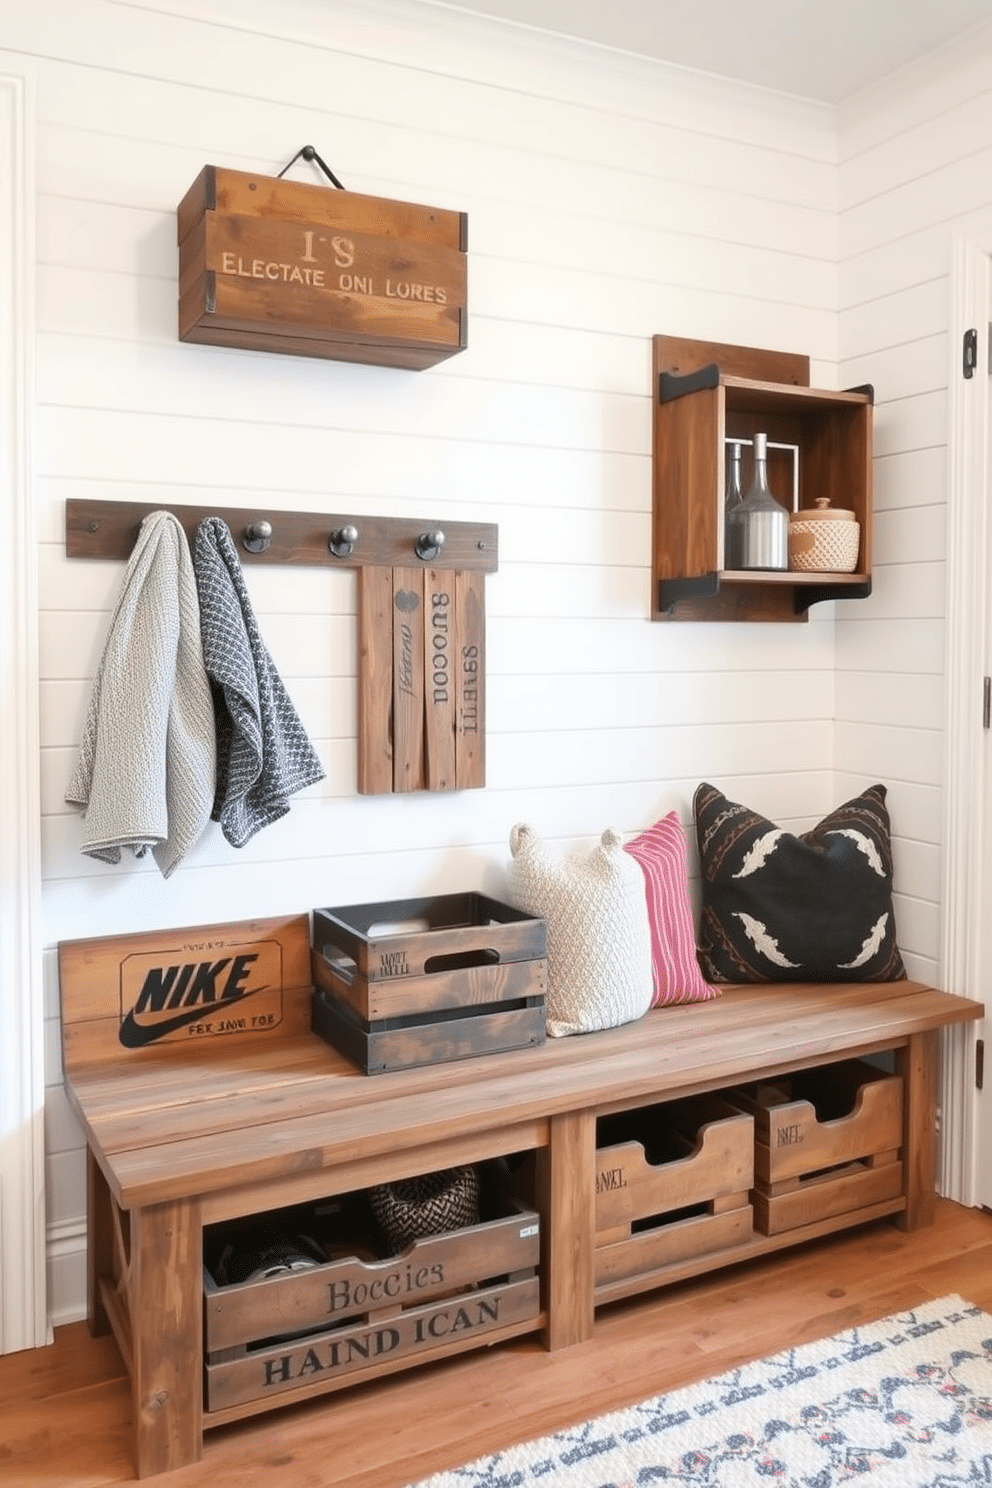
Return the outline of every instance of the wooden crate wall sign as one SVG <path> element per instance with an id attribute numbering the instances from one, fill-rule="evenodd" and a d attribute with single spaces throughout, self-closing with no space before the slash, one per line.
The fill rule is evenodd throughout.
<path id="1" fill-rule="evenodd" d="M 206 165 L 178 206 L 179 340 L 416 370 L 424 369 L 464 349 L 467 343 L 467 214 Z"/>

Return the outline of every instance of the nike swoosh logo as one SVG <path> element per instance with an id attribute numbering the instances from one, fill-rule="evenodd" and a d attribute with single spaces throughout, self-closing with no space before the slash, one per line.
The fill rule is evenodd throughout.
<path id="1" fill-rule="evenodd" d="M 234 1005 L 259 992 L 267 990 L 267 986 L 240 991 L 218 1003 L 186 1009 L 171 1018 L 148 1024 L 139 1023 L 135 1018 L 133 1010 L 128 1013 L 120 1025 L 119 1040 L 125 1048 L 138 1049 L 144 1047 L 189 1024 L 202 1020 L 211 1012 L 218 1012 Z"/>

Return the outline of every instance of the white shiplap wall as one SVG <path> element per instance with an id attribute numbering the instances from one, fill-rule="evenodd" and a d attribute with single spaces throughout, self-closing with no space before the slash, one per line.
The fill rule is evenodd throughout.
<path id="1" fill-rule="evenodd" d="M 941 936 L 941 856 L 944 821 L 946 617 L 949 377 L 960 377 L 961 347 L 948 342 L 954 241 L 962 236 L 992 251 L 992 26 L 987 26 L 840 109 L 838 116 L 841 383 L 873 382 L 876 393 L 875 442 L 876 559 L 872 599 L 838 616 L 835 754 L 840 792 L 870 776 L 889 781 L 897 828 L 898 937 L 922 976 L 938 979 Z"/>
<path id="2" fill-rule="evenodd" d="M 650 335 L 660 331 L 809 353 L 815 383 L 837 385 L 837 179 L 833 115 L 820 108 L 409 4 L 292 0 L 0 1 L 4 54 L 36 72 L 38 120 L 37 494 L 39 531 L 44 915 L 47 952 L 51 1310 L 56 1323 L 82 1312 L 84 1204 L 81 1143 L 61 1086 L 54 946 L 63 939 L 479 886 L 500 892 L 510 826 L 524 818 L 563 846 L 589 845 L 608 824 L 630 834 L 674 806 L 689 827 L 692 789 L 705 777 L 785 823 L 802 828 L 834 804 L 834 627 L 829 609 L 796 627 L 650 624 Z M 168 884 L 144 864 L 107 868 L 79 855 L 79 824 L 62 799 L 122 566 L 64 560 L 64 500 L 89 496 L 173 502 L 497 521 L 500 571 L 488 580 L 488 788 L 452 797 L 356 797 L 354 581 L 349 575 L 254 569 L 249 582 L 261 628 L 327 768 L 327 781 L 296 799 L 289 816 L 234 853 L 214 828 Z M 273 172 L 311 141 L 351 189 L 468 211 L 470 239 L 469 350 L 421 374 L 180 345 L 176 339 L 175 206 L 204 163 Z M 894 625 L 906 616 L 937 673 L 929 616 L 940 610 L 939 584 L 921 595 L 923 620 L 914 618 L 915 582 L 902 583 L 902 528 L 881 526 L 877 546 L 897 596 L 876 605 L 875 675 L 862 691 L 869 713 L 881 687 L 904 685 Z M 926 730 L 892 802 L 896 816 L 932 789 L 934 768 Z M 855 673 L 844 680 L 845 719 L 859 709 Z M 868 753 L 871 778 L 892 776 L 895 762 Z M 856 777 L 861 761 L 845 746 L 845 771 Z"/>

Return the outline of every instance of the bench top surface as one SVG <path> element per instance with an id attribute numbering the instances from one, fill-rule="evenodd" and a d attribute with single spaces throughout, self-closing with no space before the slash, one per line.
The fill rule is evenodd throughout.
<path id="1" fill-rule="evenodd" d="M 881 984 L 776 984 L 728 988 L 714 1001 L 659 1009 L 621 1028 L 549 1040 L 541 1046 L 375 1076 L 366 1076 L 297 1019 L 280 1037 L 222 1038 L 143 1050 L 140 1060 L 101 1057 L 79 1032 L 66 1003 L 66 962 L 62 969 L 66 1088 L 118 1203 L 127 1208 L 238 1188 L 534 1121 L 581 1109 L 608 1110 L 658 1101 L 850 1056 L 902 1047 L 913 1035 L 983 1017 L 984 1005 L 910 980 Z M 300 1010 L 309 998 L 309 988 L 299 987 Z"/>

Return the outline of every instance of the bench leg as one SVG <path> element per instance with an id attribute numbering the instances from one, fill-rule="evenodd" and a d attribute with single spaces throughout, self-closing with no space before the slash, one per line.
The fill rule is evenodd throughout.
<path id="1" fill-rule="evenodd" d="M 545 1344 L 550 1351 L 591 1338 L 594 1318 L 595 1174 L 595 1115 L 590 1112 L 574 1112 L 551 1117 L 549 1146 L 538 1153 L 538 1201 L 542 1219 L 542 1257 L 547 1317 Z"/>
<path id="2" fill-rule="evenodd" d="M 938 1072 L 939 1031 L 911 1035 L 906 1046 L 896 1051 L 896 1070 L 903 1078 L 903 1161 L 906 1208 L 896 1221 L 900 1228 L 910 1231 L 933 1223 L 935 1216 L 936 1119 Z"/>
<path id="3" fill-rule="evenodd" d="M 131 1211 L 129 1298 L 132 1349 L 131 1368 L 137 1474 L 142 1478 L 200 1460 L 202 1450 L 202 1304 L 203 1290 L 201 1221 L 198 1202 L 180 1201 Z"/>
<path id="4" fill-rule="evenodd" d="M 87 1315 L 90 1332 L 94 1337 L 109 1333 L 111 1325 L 101 1294 L 101 1278 L 108 1279 L 114 1275 L 114 1243 L 112 1209 L 113 1201 L 104 1175 L 92 1151 L 87 1147 L 86 1162 L 87 1209 Z"/>

